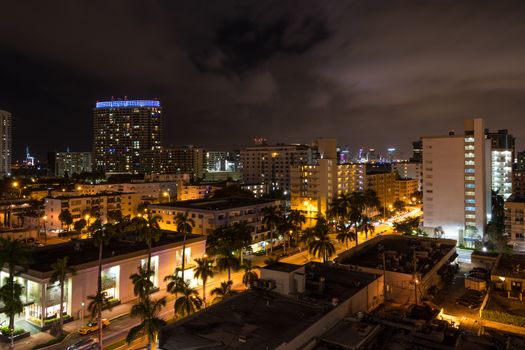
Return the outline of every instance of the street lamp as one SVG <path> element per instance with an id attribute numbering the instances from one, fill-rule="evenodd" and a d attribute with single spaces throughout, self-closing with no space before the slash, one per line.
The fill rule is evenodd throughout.
<path id="1" fill-rule="evenodd" d="M 162 197 L 166 197 L 168 198 L 168 202 L 172 201 L 170 199 L 170 193 L 166 191 L 164 191 L 162 195 L 164 196 Z"/>
<path id="2" fill-rule="evenodd" d="M 22 195 L 21 194 L 21 190 L 22 190 L 19 183 L 16 181 L 15 180 L 12 184 L 12 187 L 19 190 L 19 197 L 18 195 L 19 199 Z"/>

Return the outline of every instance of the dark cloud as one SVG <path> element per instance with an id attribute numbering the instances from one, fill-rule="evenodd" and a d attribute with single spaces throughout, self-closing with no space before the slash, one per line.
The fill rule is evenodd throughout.
<path id="1" fill-rule="evenodd" d="M 408 151 L 410 142 L 422 135 L 445 133 L 450 129 L 461 129 L 462 119 L 482 116 L 491 128 L 507 128 L 522 140 L 525 136 L 521 114 L 525 107 L 525 47 L 522 43 L 525 32 L 525 5 L 520 1 L 497 2 L 480 0 L 404 1 L 167 1 L 93 1 L 87 2 L 53 1 L 8 2 L 1 5 L 0 38 L 0 108 L 12 111 L 15 119 L 15 153 L 19 156 L 27 143 L 41 157 L 45 151 L 70 146 L 75 149 L 90 149 L 91 111 L 95 100 L 117 96 L 135 98 L 159 97 L 164 108 L 167 144 L 193 143 L 212 148 L 233 148 L 248 144 L 254 135 L 264 135 L 273 141 L 307 142 L 318 136 L 333 136 L 355 148 L 361 145 L 383 149 L 391 145 Z"/>

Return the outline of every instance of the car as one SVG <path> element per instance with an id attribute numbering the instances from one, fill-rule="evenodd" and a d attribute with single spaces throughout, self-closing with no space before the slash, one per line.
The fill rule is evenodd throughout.
<path id="1" fill-rule="evenodd" d="M 91 344 L 86 347 L 81 349 L 82 350 L 93 350 L 98 349 L 98 344 L 96 343 L 92 343 L 94 344 Z"/>
<path id="2" fill-rule="evenodd" d="M 82 350 L 91 345 L 92 345 L 93 342 L 96 342 L 96 339 L 90 338 L 83 338 L 85 339 L 81 339 L 67 347 L 67 350 L 78 350 L 82 349 Z"/>
<path id="3" fill-rule="evenodd" d="M 78 332 L 79 333 L 83 335 L 91 333 L 96 331 L 100 329 L 99 328 L 97 320 L 92 320 L 85 326 L 80 328 Z M 102 319 L 102 327 L 104 328 L 108 326 L 109 326 L 110 321 L 106 319 Z"/>

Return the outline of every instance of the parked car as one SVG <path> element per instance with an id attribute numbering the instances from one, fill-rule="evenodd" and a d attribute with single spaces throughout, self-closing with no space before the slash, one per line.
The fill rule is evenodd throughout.
<path id="1" fill-rule="evenodd" d="M 83 335 L 91 333 L 99 330 L 99 326 L 97 321 L 96 320 L 92 320 L 85 326 L 81 328 L 80 328 L 78 332 Z M 109 326 L 110 321 L 106 319 L 102 319 L 102 327 L 104 328 L 108 326 Z"/>

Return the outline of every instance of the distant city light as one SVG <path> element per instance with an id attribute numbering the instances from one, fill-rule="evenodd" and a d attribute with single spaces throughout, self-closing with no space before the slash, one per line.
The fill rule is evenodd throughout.
<path id="1" fill-rule="evenodd" d="M 96 108 L 116 108 L 137 107 L 160 107 L 160 101 L 152 100 L 126 100 L 124 101 L 104 101 L 96 103 Z"/>

